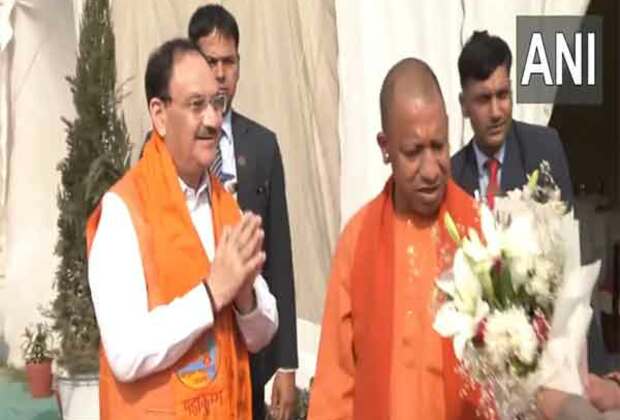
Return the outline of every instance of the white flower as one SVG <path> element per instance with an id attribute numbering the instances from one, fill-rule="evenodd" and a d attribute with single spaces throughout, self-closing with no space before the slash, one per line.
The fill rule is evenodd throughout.
<path id="1" fill-rule="evenodd" d="M 501 232 L 498 228 L 495 217 L 489 208 L 484 204 L 481 208 L 481 227 L 483 236 L 487 246 L 487 251 L 492 259 L 499 257 L 501 249 Z"/>
<path id="2" fill-rule="evenodd" d="M 471 268 L 462 249 L 458 249 L 454 257 L 453 269 L 445 277 L 438 280 L 437 284 L 438 288 L 451 297 L 457 310 L 465 313 L 469 315 L 474 315 L 476 311 L 476 307 L 481 299 L 482 295 L 482 287 Z"/>
<path id="3" fill-rule="evenodd" d="M 499 257 L 499 248 L 492 250 L 489 246 L 485 246 L 474 229 L 469 229 L 468 237 L 463 239 L 461 248 L 464 258 L 468 264 L 471 264 L 470 268 L 479 283 L 482 287 L 482 291 L 487 299 L 491 299 L 493 295 L 493 287 L 490 274 L 491 268 L 495 259 Z M 455 267 L 457 262 L 455 255 Z M 484 205 L 482 208 L 486 208 Z"/>
<path id="4" fill-rule="evenodd" d="M 534 296 L 538 302 L 549 302 L 553 297 L 551 291 L 553 285 L 554 273 L 554 267 L 551 262 L 544 258 L 540 257 L 535 259 L 532 269 L 532 277 L 525 285 L 525 289 L 528 294 Z"/>
<path id="5" fill-rule="evenodd" d="M 468 260 L 462 249 L 458 249 L 455 255 L 453 269 L 437 281 L 437 287 L 451 298 L 441 306 L 434 320 L 433 328 L 443 337 L 453 337 L 454 350 L 457 357 L 461 360 L 466 343 L 475 335 L 478 323 L 489 313 L 489 306 L 482 298 L 482 286 L 472 269 Z"/>
<path id="6" fill-rule="evenodd" d="M 536 231 L 536 224 L 534 219 L 531 214 L 523 213 L 517 216 L 511 214 L 509 222 L 504 226 L 497 229 L 496 235 L 503 261 L 507 263 L 510 271 L 514 289 L 517 290 L 529 280 L 529 273 L 533 270 L 536 259 L 541 252 L 539 245 L 538 233 Z"/>
<path id="7" fill-rule="evenodd" d="M 448 301 L 443 304 L 436 315 L 433 325 L 434 330 L 438 332 L 443 337 L 453 337 L 453 345 L 455 354 L 458 360 L 462 360 L 466 344 L 475 336 L 478 324 L 486 317 L 489 312 L 489 305 L 481 299 L 477 302 L 476 311 L 473 315 L 458 310 L 454 301 Z"/>
<path id="8" fill-rule="evenodd" d="M 537 231 L 532 215 L 522 215 L 511 219 L 510 225 L 503 231 L 501 248 L 502 247 L 508 257 L 527 257 L 539 254 L 540 250 Z"/>
<path id="9" fill-rule="evenodd" d="M 554 275 L 556 270 L 554 266 L 550 261 L 542 257 L 535 260 L 535 270 L 536 276 L 539 276 L 547 280 L 547 282 L 551 283 L 552 278 Z"/>
<path id="10" fill-rule="evenodd" d="M 563 258 L 562 254 L 563 246 L 562 238 L 563 234 L 562 229 L 562 215 L 564 204 L 560 202 L 550 201 L 544 204 L 536 203 L 532 203 L 531 213 L 535 220 L 537 226 L 539 243 L 541 252 L 545 254 L 555 254 L 559 260 Z"/>
<path id="11" fill-rule="evenodd" d="M 463 239 L 462 244 L 462 249 L 466 256 L 471 259 L 472 262 L 477 265 L 480 264 L 485 264 L 493 259 L 489 248 L 485 246 L 475 230 L 470 228 L 468 231 L 467 237 Z"/>
<path id="12" fill-rule="evenodd" d="M 514 289 L 517 290 L 522 286 L 526 285 L 530 280 L 529 276 L 532 271 L 533 273 L 534 265 L 534 258 L 530 256 L 514 256 L 516 257 L 508 258 L 508 262 L 511 275 L 511 279 L 513 284 Z"/>
<path id="13" fill-rule="evenodd" d="M 508 215 L 512 218 L 531 213 L 530 205 L 531 201 L 529 190 L 523 191 L 518 189 L 507 191 L 507 196 L 496 197 L 495 202 L 495 213 L 501 216 Z"/>
<path id="14" fill-rule="evenodd" d="M 497 311 L 488 316 L 486 324 L 485 335 L 485 342 L 488 356 L 492 365 L 499 369 L 503 369 L 511 357 L 515 357 L 521 362 L 525 364 L 529 364 L 533 363 L 537 352 L 538 343 L 536 335 L 523 309 L 513 307 L 503 311 Z"/>

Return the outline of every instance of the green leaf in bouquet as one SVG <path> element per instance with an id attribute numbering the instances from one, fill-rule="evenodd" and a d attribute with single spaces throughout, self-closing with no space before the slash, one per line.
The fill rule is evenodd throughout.
<path id="1" fill-rule="evenodd" d="M 516 376 L 523 378 L 527 376 L 531 373 L 535 371 L 537 366 L 537 359 L 535 359 L 533 363 L 529 364 L 523 362 L 518 358 L 513 356 L 510 360 L 511 367 Z"/>
<path id="2" fill-rule="evenodd" d="M 535 169 L 531 174 L 527 176 L 528 178 L 528 185 L 527 183 L 528 188 L 531 192 L 535 191 L 538 184 L 538 181 L 540 173 L 539 169 Z"/>
<path id="3" fill-rule="evenodd" d="M 500 260 L 495 264 L 491 270 L 491 276 L 496 298 L 501 308 L 505 308 L 515 302 L 517 296 L 514 289 L 510 272 L 508 265 Z"/>
<path id="4" fill-rule="evenodd" d="M 491 275 L 491 271 L 492 267 L 489 267 L 488 263 L 477 263 L 470 257 L 466 255 L 466 258 L 475 276 L 481 284 L 482 290 L 483 299 L 491 305 L 496 305 L 496 298 L 494 290 L 493 281 Z"/>
<path id="5" fill-rule="evenodd" d="M 497 298 L 493 281 L 492 276 L 490 270 L 486 269 L 482 274 L 478 276 L 481 282 L 484 297 L 486 301 L 493 305 L 497 306 Z"/>
<path id="6" fill-rule="evenodd" d="M 459 247 L 461 243 L 461 239 L 458 230 L 454 221 L 449 212 L 446 212 L 444 216 L 444 224 L 450 236 Z"/>

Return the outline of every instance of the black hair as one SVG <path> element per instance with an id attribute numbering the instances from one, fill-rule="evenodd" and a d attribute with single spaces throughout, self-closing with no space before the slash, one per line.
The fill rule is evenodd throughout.
<path id="1" fill-rule="evenodd" d="M 182 54 L 193 53 L 201 54 L 197 48 L 190 40 L 182 38 L 175 38 L 164 43 L 152 52 L 149 57 L 145 74 L 145 88 L 147 103 L 148 105 L 153 98 L 159 98 L 163 100 L 170 100 L 169 86 L 175 58 Z"/>
<path id="2" fill-rule="evenodd" d="M 458 61 L 458 65 L 461 87 L 464 88 L 465 84 L 470 80 L 481 81 L 485 80 L 500 66 L 505 66 L 509 74 L 512 62 L 512 55 L 506 42 L 498 36 L 492 36 L 486 31 L 475 31 L 465 44 L 460 54 Z"/>
<path id="3" fill-rule="evenodd" d="M 188 35 L 191 41 L 197 44 L 200 38 L 207 36 L 214 32 L 217 32 L 226 38 L 231 38 L 235 41 L 235 46 L 238 50 L 239 42 L 239 29 L 236 21 L 233 15 L 220 5 L 214 4 L 210 4 L 198 8 L 193 14 L 190 20 L 188 28 Z"/>

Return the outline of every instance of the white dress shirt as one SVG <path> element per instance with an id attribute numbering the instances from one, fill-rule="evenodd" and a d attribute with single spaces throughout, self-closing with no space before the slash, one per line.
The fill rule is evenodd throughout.
<path id="1" fill-rule="evenodd" d="M 188 351 L 196 338 L 214 324 L 214 315 L 206 289 L 201 283 L 184 295 L 176 298 L 168 304 L 158 306 L 149 312 L 146 284 L 137 235 L 126 204 L 116 193 L 108 192 L 103 196 L 101 219 L 90 251 L 88 272 L 90 287 L 103 345 L 112 371 L 120 381 L 129 382 L 169 367 Z M 257 352 L 268 344 L 277 330 L 278 320 L 276 302 L 264 279 L 259 274 L 254 284 L 256 307 L 252 312 L 242 315 L 235 311 L 237 323 L 247 348 L 251 352 Z M 211 211 L 207 182 L 196 191 L 179 180 L 195 228 L 210 260 L 214 259 L 215 249 Z"/>
<path id="2" fill-rule="evenodd" d="M 230 110 L 224 117 L 221 129 L 220 146 L 222 161 L 222 173 L 231 177 L 235 182 L 237 177 L 236 162 L 234 148 L 234 143 L 232 131 L 232 111 Z"/>
<path id="3" fill-rule="evenodd" d="M 479 197 L 486 197 L 486 192 L 489 182 L 489 175 L 487 170 L 485 167 L 486 163 L 489 158 L 486 154 L 479 149 L 475 141 L 474 140 L 473 145 L 478 168 L 479 180 Z M 505 142 L 494 156 L 495 160 L 496 158 L 500 164 L 498 169 L 497 178 L 498 185 L 501 185 L 501 180 L 502 168 L 504 159 L 505 151 Z"/>

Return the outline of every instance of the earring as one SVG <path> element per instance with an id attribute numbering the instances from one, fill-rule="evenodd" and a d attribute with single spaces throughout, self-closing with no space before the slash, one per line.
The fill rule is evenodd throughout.
<path id="1" fill-rule="evenodd" d="M 389 153 L 385 152 L 383 156 L 384 163 L 389 163 L 390 159 Z"/>

